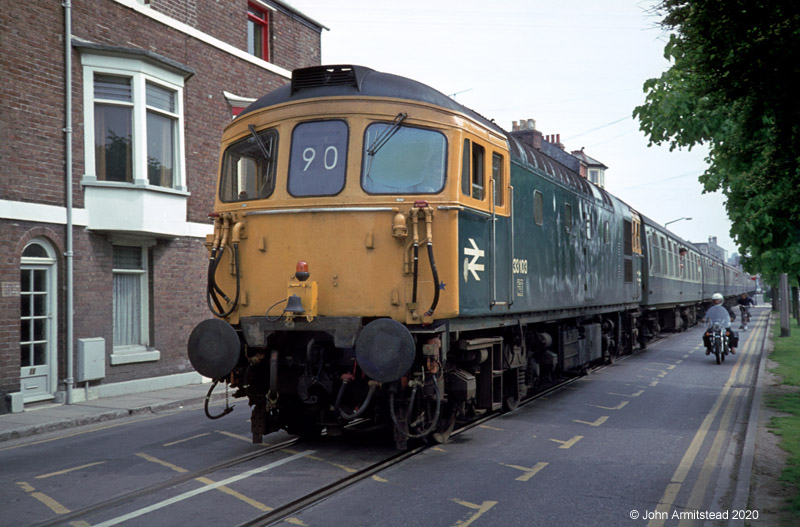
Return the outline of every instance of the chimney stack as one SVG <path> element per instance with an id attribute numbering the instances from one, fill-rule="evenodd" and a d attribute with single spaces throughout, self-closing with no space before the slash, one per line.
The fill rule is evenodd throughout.
<path id="1" fill-rule="evenodd" d="M 536 128 L 536 123 L 534 119 L 521 119 L 518 121 L 512 121 L 512 135 L 523 143 L 524 143 L 536 149 L 541 149 L 542 134 Z"/>

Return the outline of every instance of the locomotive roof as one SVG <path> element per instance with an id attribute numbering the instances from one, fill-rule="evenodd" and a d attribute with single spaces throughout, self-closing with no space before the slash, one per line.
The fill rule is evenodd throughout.
<path id="1" fill-rule="evenodd" d="M 467 115 L 507 138 L 511 156 L 526 165 L 538 169 L 563 185 L 613 207 L 611 198 L 607 192 L 590 184 L 572 167 L 565 165 L 558 152 L 543 152 L 516 138 L 493 122 L 435 89 L 422 83 L 405 77 L 377 71 L 367 67 L 355 65 L 324 65 L 293 70 L 291 83 L 269 92 L 248 106 L 239 116 L 264 108 L 289 102 L 317 98 L 353 96 L 381 97 L 424 102 Z"/>
<path id="2" fill-rule="evenodd" d="M 614 208 L 612 195 L 605 190 L 589 182 L 584 178 L 572 167 L 567 165 L 563 162 L 572 155 L 566 153 L 558 147 L 550 144 L 543 140 L 541 147 L 537 148 L 515 133 L 507 134 L 509 142 L 509 149 L 512 158 L 522 164 L 542 172 L 558 183 L 577 192 L 593 198 L 611 208 Z"/>
<path id="3" fill-rule="evenodd" d="M 316 66 L 293 70 L 291 83 L 281 87 L 259 98 L 239 114 L 240 116 L 259 109 L 288 102 L 316 98 L 342 96 L 361 96 L 403 99 L 428 103 L 467 115 L 499 133 L 505 135 L 505 131 L 491 121 L 440 92 L 424 84 L 405 77 L 381 72 L 363 66 L 353 65 L 332 65 L 328 66 Z"/>

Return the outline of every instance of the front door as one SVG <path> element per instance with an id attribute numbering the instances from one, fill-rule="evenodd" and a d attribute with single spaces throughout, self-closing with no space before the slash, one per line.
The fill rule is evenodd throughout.
<path id="1" fill-rule="evenodd" d="M 56 384 L 55 337 L 56 330 L 55 259 L 53 250 L 45 240 L 35 240 L 28 244 L 23 252 L 21 263 L 20 298 L 20 314 L 21 390 L 24 402 L 32 402 L 53 398 Z"/>

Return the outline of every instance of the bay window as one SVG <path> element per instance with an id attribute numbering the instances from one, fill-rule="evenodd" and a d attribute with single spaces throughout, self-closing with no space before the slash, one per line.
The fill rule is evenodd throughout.
<path id="1" fill-rule="evenodd" d="M 81 54 L 83 94 L 84 172 L 81 182 L 84 192 L 84 204 L 88 214 L 88 229 L 97 232 L 126 233 L 155 237 L 172 237 L 184 235 L 190 228 L 187 222 L 187 188 L 185 164 L 184 123 L 184 84 L 194 74 L 194 70 L 171 59 L 146 50 L 116 47 L 73 39 L 73 45 Z"/>
<path id="2" fill-rule="evenodd" d="M 86 172 L 83 183 L 93 184 L 97 182 L 126 183 L 141 187 L 185 191 L 183 139 L 183 85 L 186 73 L 167 61 L 162 64 L 146 55 L 142 57 L 134 53 L 103 54 L 84 51 L 81 58 L 84 70 L 84 112 L 85 118 Z"/>

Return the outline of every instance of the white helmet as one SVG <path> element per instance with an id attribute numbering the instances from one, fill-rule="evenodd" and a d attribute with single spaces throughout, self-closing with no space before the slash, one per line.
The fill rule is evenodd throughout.
<path id="1" fill-rule="evenodd" d="M 721 302 L 724 300 L 723 296 L 719 293 L 714 293 L 712 296 L 712 300 Z"/>

